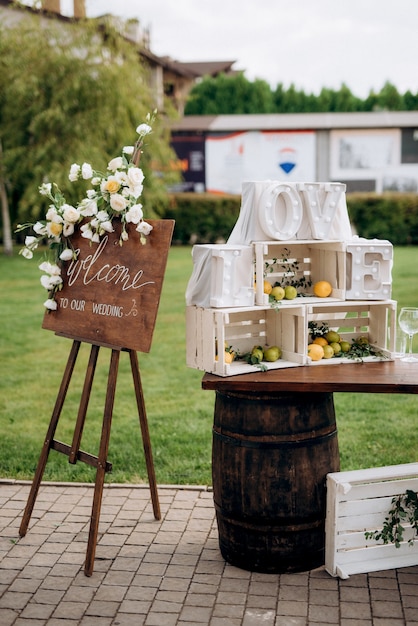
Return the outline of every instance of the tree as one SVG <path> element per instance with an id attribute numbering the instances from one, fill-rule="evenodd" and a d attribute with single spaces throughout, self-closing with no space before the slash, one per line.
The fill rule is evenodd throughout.
<path id="1" fill-rule="evenodd" d="M 206 115 L 239 114 L 270 113 L 274 110 L 273 99 L 270 87 L 267 82 L 260 79 L 251 82 L 241 73 L 231 75 L 221 74 L 216 77 L 206 77 L 191 90 L 185 110 L 185 115 Z"/>
<path id="2" fill-rule="evenodd" d="M 56 182 L 68 200 L 73 203 L 80 199 L 80 188 L 68 182 L 68 174 L 71 163 L 91 163 L 95 169 L 105 169 L 109 160 L 120 153 L 123 145 L 132 145 L 136 138 L 135 128 L 154 107 L 152 94 L 147 84 L 145 68 L 141 66 L 137 51 L 133 45 L 123 40 L 107 22 L 82 24 L 72 23 L 68 25 L 52 21 L 45 26 L 38 18 L 28 16 L 12 28 L 0 30 L 0 70 L 2 77 L 2 87 L 0 95 L 0 137 L 3 147 L 2 181 L 7 181 L 7 196 L 11 210 L 11 223 L 33 221 L 43 216 L 45 208 L 37 189 L 43 182 Z M 169 163 L 173 157 L 165 121 L 159 117 L 140 163 L 146 177 L 144 196 L 147 218 L 157 215 L 166 196 L 166 181 L 171 177 Z M 158 170 L 158 176 L 153 176 L 152 170 Z"/>
<path id="3" fill-rule="evenodd" d="M 386 82 L 379 94 L 378 100 L 378 104 L 381 109 L 386 110 L 402 110 L 403 106 L 402 97 L 395 86 L 389 82 Z"/>

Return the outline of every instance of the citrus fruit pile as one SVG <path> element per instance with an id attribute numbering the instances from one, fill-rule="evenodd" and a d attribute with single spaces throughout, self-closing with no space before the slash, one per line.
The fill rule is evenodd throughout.
<path id="1" fill-rule="evenodd" d="M 268 295 L 270 302 L 275 302 L 283 300 L 292 300 L 298 296 L 298 292 L 296 287 L 292 285 L 281 286 L 276 283 L 274 287 L 268 280 L 264 280 L 264 293 Z M 325 280 L 317 281 L 313 286 L 313 293 L 316 297 L 325 298 L 331 296 L 333 288 L 331 284 Z"/>
<path id="2" fill-rule="evenodd" d="M 284 287 L 278 285 L 272 286 L 270 282 L 266 280 L 264 282 L 264 293 L 268 295 L 270 300 L 275 301 L 279 301 L 284 299 L 289 300 L 296 298 L 297 294 L 297 290 L 294 286 L 288 285 Z"/>
<path id="3" fill-rule="evenodd" d="M 352 347 L 350 343 L 341 339 L 340 335 L 335 331 L 330 330 L 322 336 L 319 336 L 313 339 L 312 343 L 308 344 L 307 353 L 310 358 L 314 361 L 318 361 L 324 358 L 329 359 L 335 357 L 340 357 L 349 353 Z M 368 342 L 368 338 L 363 338 L 364 340 Z"/>

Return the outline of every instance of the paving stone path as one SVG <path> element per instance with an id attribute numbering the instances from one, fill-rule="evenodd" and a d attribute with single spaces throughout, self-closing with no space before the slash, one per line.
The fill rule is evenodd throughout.
<path id="1" fill-rule="evenodd" d="M 0 626 L 318 626 L 418 626 L 418 567 L 355 575 L 346 580 L 333 579 L 322 567 L 306 573 L 270 575 L 245 571 L 225 563 L 218 549 L 217 530 L 211 490 L 204 487 L 158 487 L 163 520 L 154 521 L 148 486 L 110 485 L 105 487 L 100 522 L 100 530 L 93 576 L 86 577 L 83 570 L 90 519 L 93 490 L 91 485 L 42 483 L 26 538 L 19 538 L 18 531 L 31 484 L 0 480 Z"/>

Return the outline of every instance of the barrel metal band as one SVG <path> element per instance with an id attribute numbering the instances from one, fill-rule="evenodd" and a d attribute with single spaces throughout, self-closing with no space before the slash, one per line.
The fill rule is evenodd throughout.
<path id="1" fill-rule="evenodd" d="M 268 531 L 279 532 L 291 532 L 307 530 L 312 530 L 324 527 L 325 522 L 322 516 L 310 519 L 294 519 L 292 524 L 289 519 L 283 518 L 283 522 L 278 518 L 272 520 L 271 518 L 264 521 L 259 517 L 255 518 L 245 517 L 232 517 L 230 511 L 227 511 L 214 501 L 215 510 L 222 516 L 222 521 L 229 524 L 252 530 L 258 528 L 264 532 Z"/>

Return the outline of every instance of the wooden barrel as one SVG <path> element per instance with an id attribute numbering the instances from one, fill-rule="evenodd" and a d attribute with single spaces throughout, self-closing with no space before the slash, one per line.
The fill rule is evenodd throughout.
<path id="1" fill-rule="evenodd" d="M 273 573 L 304 571 L 321 566 L 325 561 L 326 474 L 339 470 L 339 457 L 334 405 L 332 393 L 257 393 L 216 391 L 212 462 L 213 488 L 221 553 L 228 562 L 246 570 Z"/>

